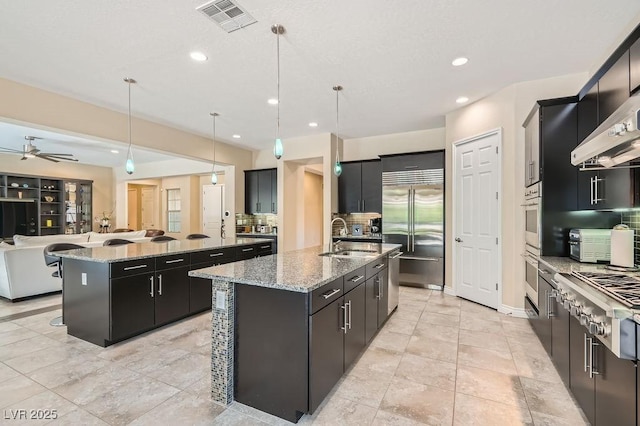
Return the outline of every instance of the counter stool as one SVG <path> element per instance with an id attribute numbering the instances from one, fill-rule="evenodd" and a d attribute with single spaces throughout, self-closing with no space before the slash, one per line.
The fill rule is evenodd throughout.
<path id="1" fill-rule="evenodd" d="M 103 246 L 117 246 L 122 245 L 131 244 L 134 242 L 126 239 L 115 238 L 111 238 L 113 239 L 108 239 L 103 242 Z"/>
<path id="2" fill-rule="evenodd" d="M 53 277 L 60 277 L 62 280 L 62 262 L 60 257 L 53 254 L 57 251 L 61 251 L 84 248 L 86 247 L 71 243 L 55 243 L 49 245 L 44 248 L 44 259 L 47 266 L 52 267 L 56 267 L 56 269 L 52 274 Z M 61 316 L 53 318 L 50 322 L 51 326 L 64 326 L 64 286 L 61 286 L 63 294 L 63 311 Z"/>
<path id="3" fill-rule="evenodd" d="M 170 236 L 164 235 L 159 235 L 159 236 L 152 237 L 150 241 L 153 242 L 159 242 L 172 241 L 177 239 Z"/>
<path id="4" fill-rule="evenodd" d="M 186 239 L 191 240 L 197 239 L 201 239 L 210 238 L 208 235 L 202 234 L 190 234 L 188 235 L 187 235 Z"/>

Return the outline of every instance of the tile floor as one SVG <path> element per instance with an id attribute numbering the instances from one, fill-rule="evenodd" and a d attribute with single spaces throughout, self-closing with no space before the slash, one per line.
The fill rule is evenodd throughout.
<path id="1" fill-rule="evenodd" d="M 372 425 L 586 425 L 581 412 L 566 389 L 526 320 L 506 316 L 480 306 L 439 292 L 402 287 L 399 308 L 357 362 L 345 375 L 313 416 L 304 416 L 298 424 L 331 425 L 343 424 Z M 50 424 L 114 424 L 154 425 L 161 424 L 282 425 L 287 422 L 237 403 L 225 408 L 210 401 L 210 314 L 206 313 L 107 348 L 101 348 L 68 336 L 64 327 L 49 327 L 48 322 L 60 312 L 53 311 L 0 323 L 0 424 L 18 425 L 28 422 L 7 419 L 17 409 L 56 409 L 59 417 Z M 59 296 L 25 302 L 20 306 L 0 301 L 0 318 L 27 308 L 60 303 Z M 44 420 L 29 423 L 48 423 Z"/>

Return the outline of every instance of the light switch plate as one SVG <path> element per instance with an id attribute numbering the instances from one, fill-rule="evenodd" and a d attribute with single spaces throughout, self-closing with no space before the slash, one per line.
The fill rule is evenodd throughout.
<path id="1" fill-rule="evenodd" d="M 87 285 L 87 273 L 81 273 L 81 284 L 85 286 Z"/>
<path id="2" fill-rule="evenodd" d="M 222 310 L 226 310 L 226 293 L 223 291 L 216 291 L 216 309 Z"/>

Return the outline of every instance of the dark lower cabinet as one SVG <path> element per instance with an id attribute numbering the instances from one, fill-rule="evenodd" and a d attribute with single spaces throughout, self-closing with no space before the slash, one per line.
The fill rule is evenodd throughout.
<path id="1" fill-rule="evenodd" d="M 346 331 L 344 337 L 344 370 L 348 369 L 362 351 L 366 344 L 365 331 L 366 327 L 365 314 L 365 284 L 363 283 L 352 290 L 344 296 L 344 305 L 347 315 L 347 322 Z"/>
<path id="2" fill-rule="evenodd" d="M 111 294 L 111 340 L 116 341 L 145 331 L 154 327 L 155 322 L 154 318 L 155 304 L 154 274 L 143 274 L 114 279 L 110 280 Z"/>
<path id="3" fill-rule="evenodd" d="M 388 277 L 387 270 L 385 267 L 381 272 L 377 274 L 378 298 L 378 312 L 377 316 L 378 328 L 379 328 L 383 325 L 387 318 L 388 294 L 387 290 L 388 286 Z"/>
<path id="4" fill-rule="evenodd" d="M 552 353 L 552 326 L 550 304 L 550 295 L 554 288 L 539 273 L 538 278 L 538 309 L 539 315 L 532 323 L 534 330 L 546 351 L 550 356 Z"/>
<path id="5" fill-rule="evenodd" d="M 376 333 L 378 329 L 378 284 L 377 275 L 375 275 L 366 281 L 365 286 L 365 338 L 366 342 L 370 341 Z"/>
<path id="6" fill-rule="evenodd" d="M 611 425 L 622 426 L 636 426 L 636 397 L 633 391 L 636 387 L 636 364 L 632 361 L 619 358 L 601 343 L 594 348 L 594 370 L 598 372 L 595 376 L 595 426 Z"/>
<path id="7" fill-rule="evenodd" d="M 190 294 L 189 296 L 190 285 L 188 273 L 191 269 L 190 265 L 178 268 L 166 269 L 161 271 L 157 271 L 155 277 L 155 325 L 160 325 L 168 323 L 184 317 L 189 314 L 189 308 Z"/>
<path id="8" fill-rule="evenodd" d="M 595 426 L 595 380 L 589 377 L 587 370 L 587 365 L 589 345 L 589 339 L 594 337 L 581 325 L 575 317 L 570 317 L 570 387 L 574 397 L 582 409 L 589 422 Z"/>
<path id="9" fill-rule="evenodd" d="M 199 278 L 195 277 L 189 277 L 189 313 L 195 313 L 209 309 L 211 309 L 212 303 L 212 284 L 210 279 Z M 214 262 L 210 262 L 208 263 L 204 263 L 193 265 L 191 266 L 191 270 L 201 269 L 213 266 L 217 263 Z"/>
<path id="10" fill-rule="evenodd" d="M 562 304 L 553 299 L 552 304 L 553 315 L 551 318 L 551 336 L 552 360 L 561 378 L 568 387 L 570 383 L 570 341 L 569 320 L 570 316 L 569 311 L 565 310 Z"/>

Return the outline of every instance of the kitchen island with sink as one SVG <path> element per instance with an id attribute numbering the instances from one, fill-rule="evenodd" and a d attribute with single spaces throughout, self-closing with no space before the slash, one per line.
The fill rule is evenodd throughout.
<path id="1" fill-rule="evenodd" d="M 116 246 L 104 246 L 55 252 L 63 261 L 63 320 L 69 334 L 103 347 L 211 308 L 211 281 L 189 277 L 188 272 L 192 270 L 271 254 L 271 242 L 266 240 L 235 238 L 228 238 L 222 243 L 213 239 L 182 240 L 135 243 Z"/>
<path id="2" fill-rule="evenodd" d="M 313 413 L 340 378 L 365 348 L 396 307 L 398 298 L 398 260 L 400 244 L 343 243 L 338 253 L 319 246 L 189 272 L 192 277 L 212 279 L 213 293 L 212 398 L 219 403 L 228 404 L 234 400 L 293 422 L 297 421 L 304 413 Z"/>

